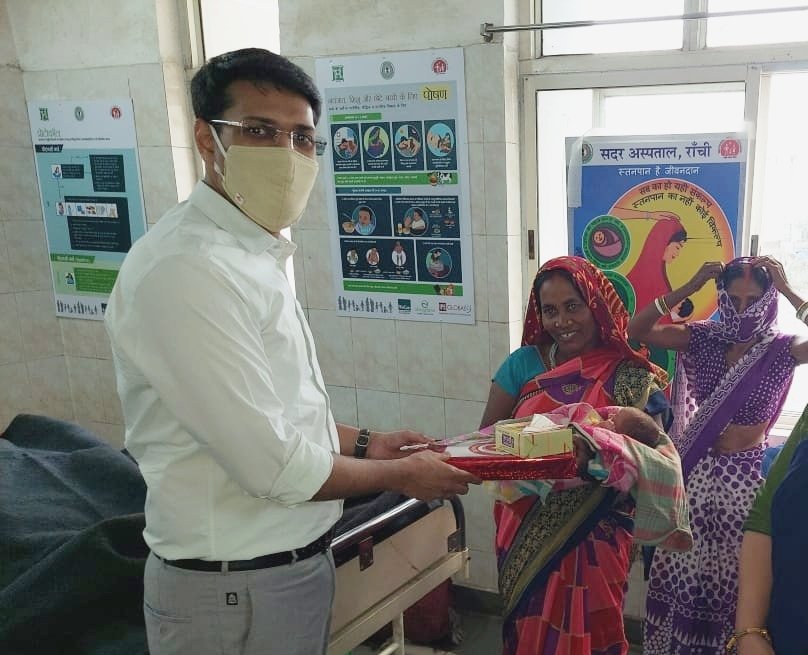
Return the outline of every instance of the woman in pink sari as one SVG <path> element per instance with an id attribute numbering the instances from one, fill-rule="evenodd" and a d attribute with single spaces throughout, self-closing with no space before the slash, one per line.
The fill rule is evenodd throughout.
<path id="1" fill-rule="evenodd" d="M 499 502 L 495 505 L 496 543 L 500 589 L 505 608 L 503 633 L 504 655 L 617 655 L 629 652 L 622 621 L 622 604 L 628 575 L 635 517 L 641 524 L 649 543 L 674 542 L 681 547 L 689 547 L 678 457 L 666 437 L 658 450 L 636 443 L 641 492 L 653 494 L 656 512 L 635 516 L 634 497 L 594 482 L 551 493 L 543 498 L 530 494 L 511 503 Z M 596 407 L 617 405 L 637 407 L 654 416 L 664 416 L 669 406 L 662 391 L 666 375 L 632 349 L 626 341 L 627 312 L 608 279 L 585 259 L 564 256 L 547 262 L 539 271 L 531 293 L 523 333 L 523 347 L 511 354 L 495 375 L 481 425 L 487 426 L 501 419 L 547 412 L 571 403 L 584 402 Z M 655 485 L 655 470 L 664 479 L 673 484 Z"/>
<path id="2" fill-rule="evenodd" d="M 688 553 L 656 552 L 651 567 L 644 636 L 644 653 L 652 655 L 720 654 L 733 629 L 738 593 L 738 560 L 743 524 L 762 479 L 760 469 L 767 433 L 779 414 L 796 365 L 808 361 L 808 342 L 779 332 L 776 327 L 778 293 L 784 294 L 797 307 L 804 306 L 803 300 L 789 287 L 780 264 L 768 257 L 736 259 L 725 266 L 717 262 L 706 263 L 688 284 L 655 300 L 636 314 L 629 325 L 629 335 L 657 347 L 680 351 L 673 396 L 674 420 L 671 436 L 681 455 L 693 526 L 694 548 Z M 711 279 L 717 279 L 720 320 L 700 321 L 684 325 L 656 325 L 666 310 L 705 285 Z"/>

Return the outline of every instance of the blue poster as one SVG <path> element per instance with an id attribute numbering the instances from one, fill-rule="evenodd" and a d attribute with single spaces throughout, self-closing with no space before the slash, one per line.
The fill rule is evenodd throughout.
<path id="1" fill-rule="evenodd" d="M 695 135 L 624 137 L 595 136 L 588 138 L 567 140 L 568 166 L 568 222 L 571 253 L 588 259 L 606 273 L 631 314 L 690 280 L 705 261 L 728 261 L 740 254 L 747 152 L 747 140 L 743 134 L 699 134 Z M 661 323 L 684 322 L 709 318 L 717 309 L 715 287 L 711 283 L 672 309 L 670 315 L 660 318 Z M 668 353 L 651 353 L 656 362 L 673 373 L 673 356 Z"/>

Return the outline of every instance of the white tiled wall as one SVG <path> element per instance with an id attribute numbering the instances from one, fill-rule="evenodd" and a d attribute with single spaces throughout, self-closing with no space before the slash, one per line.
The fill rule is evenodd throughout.
<path id="1" fill-rule="evenodd" d="M 40 99 L 93 99 L 128 97 L 133 99 L 147 221 L 151 223 L 188 193 L 196 177 L 184 67 L 177 54 L 181 51 L 175 4 L 170 0 L 101 4 L 83 0 L 67 3 L 56 0 L 1 0 L 0 5 L 0 121 L 0 347 L 0 430 L 19 412 L 41 413 L 78 422 L 117 445 L 122 445 L 123 421 L 115 387 L 111 353 L 102 322 L 56 318 L 45 234 L 36 179 L 26 101 Z"/>

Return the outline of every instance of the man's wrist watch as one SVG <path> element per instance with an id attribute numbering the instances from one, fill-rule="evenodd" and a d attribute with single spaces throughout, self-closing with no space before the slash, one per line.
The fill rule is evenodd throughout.
<path id="1" fill-rule="evenodd" d="M 370 439 L 370 430 L 363 428 L 360 430 L 355 443 L 354 457 L 359 458 L 366 458 L 368 446 Z"/>

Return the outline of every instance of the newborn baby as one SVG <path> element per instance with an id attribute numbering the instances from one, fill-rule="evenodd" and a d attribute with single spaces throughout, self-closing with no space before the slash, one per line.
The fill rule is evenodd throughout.
<path id="1" fill-rule="evenodd" d="M 595 424 L 599 427 L 618 433 L 626 435 L 650 447 L 656 447 L 660 440 L 660 427 L 653 418 L 641 410 L 631 407 L 608 407 L 597 410 L 599 414 L 610 417 Z"/>
<path id="2" fill-rule="evenodd" d="M 579 478 L 560 480 L 505 481 L 485 486 L 499 499 L 510 503 L 527 494 L 537 494 L 543 498 L 552 490 L 559 491 L 595 481 L 623 492 L 628 492 L 636 481 L 638 472 L 636 449 L 645 446 L 653 449 L 659 444 L 662 434 L 656 421 L 639 409 L 629 407 L 607 406 L 596 409 L 584 402 L 561 406 L 543 415 L 558 425 L 574 422 L 586 432 L 597 446 L 597 451 L 592 450 L 592 446 L 579 436 L 574 436 L 574 451 L 577 459 Z M 629 446 L 631 441 L 638 442 L 644 446 Z"/>

